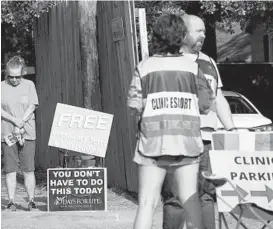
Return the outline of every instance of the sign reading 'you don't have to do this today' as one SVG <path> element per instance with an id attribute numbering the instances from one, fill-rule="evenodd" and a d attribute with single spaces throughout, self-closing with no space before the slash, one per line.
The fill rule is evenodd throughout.
<path id="1" fill-rule="evenodd" d="M 47 173 L 48 181 L 47 179 L 48 197 L 48 211 L 97 211 L 101 210 L 102 211 L 107 210 L 107 195 L 106 168 L 64 168 L 58 169 L 48 169 Z"/>
<path id="2" fill-rule="evenodd" d="M 92 155 L 100 157 L 105 157 L 106 152 L 111 128 L 112 125 L 113 115 L 78 107 L 68 105 L 64 104 L 58 103 L 56 108 L 53 122 L 48 145 L 78 152 L 86 154 Z"/>

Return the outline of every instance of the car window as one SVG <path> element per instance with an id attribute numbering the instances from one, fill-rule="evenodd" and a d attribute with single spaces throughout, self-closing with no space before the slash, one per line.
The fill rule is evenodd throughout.
<path id="1" fill-rule="evenodd" d="M 255 109 L 244 99 L 241 97 L 230 96 L 226 96 L 226 98 L 229 104 L 231 111 L 232 114 L 253 114 L 257 113 Z"/>

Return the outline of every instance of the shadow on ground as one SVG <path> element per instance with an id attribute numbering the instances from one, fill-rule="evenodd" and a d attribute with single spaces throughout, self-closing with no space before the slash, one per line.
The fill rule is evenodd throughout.
<path id="1" fill-rule="evenodd" d="M 6 211 L 7 210 L 6 207 L 9 201 L 6 199 L 5 200 L 2 196 L 1 201 L 1 209 L 2 211 Z M 28 211 L 28 209 L 27 208 L 20 205 L 21 204 L 16 204 L 16 207 L 18 211 Z"/>

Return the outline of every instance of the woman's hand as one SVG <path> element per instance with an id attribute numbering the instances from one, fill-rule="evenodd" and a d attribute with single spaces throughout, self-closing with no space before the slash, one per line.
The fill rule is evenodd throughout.
<path id="1" fill-rule="evenodd" d="M 25 122 L 21 119 L 16 118 L 15 120 L 14 118 L 14 125 L 18 127 L 20 130 L 25 124 Z"/>
<path id="2" fill-rule="evenodd" d="M 20 129 L 16 126 L 15 125 L 13 132 L 13 134 L 18 135 L 20 134 Z"/>
<path id="3" fill-rule="evenodd" d="M 13 132 L 13 133 L 17 138 L 20 145 L 23 146 L 25 142 L 24 136 L 23 136 L 25 132 L 24 128 L 19 129 L 16 125 Z"/>

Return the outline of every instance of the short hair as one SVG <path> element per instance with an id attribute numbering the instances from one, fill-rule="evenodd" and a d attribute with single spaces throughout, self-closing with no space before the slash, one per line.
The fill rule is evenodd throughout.
<path id="1" fill-rule="evenodd" d="M 153 26 L 152 43 L 152 52 L 155 54 L 166 54 L 168 53 L 175 54 L 179 53 L 180 47 L 182 46 L 184 37 L 187 31 L 186 25 L 185 24 L 183 20 L 180 16 L 173 14 L 165 14 L 161 16 L 160 16 L 157 20 Z"/>
<path id="2" fill-rule="evenodd" d="M 17 55 L 12 57 L 11 57 L 7 63 L 6 66 L 6 77 L 8 74 L 9 69 L 13 68 L 17 68 L 21 67 L 21 74 L 24 75 L 27 73 L 26 65 L 24 59 L 21 57 Z"/>

